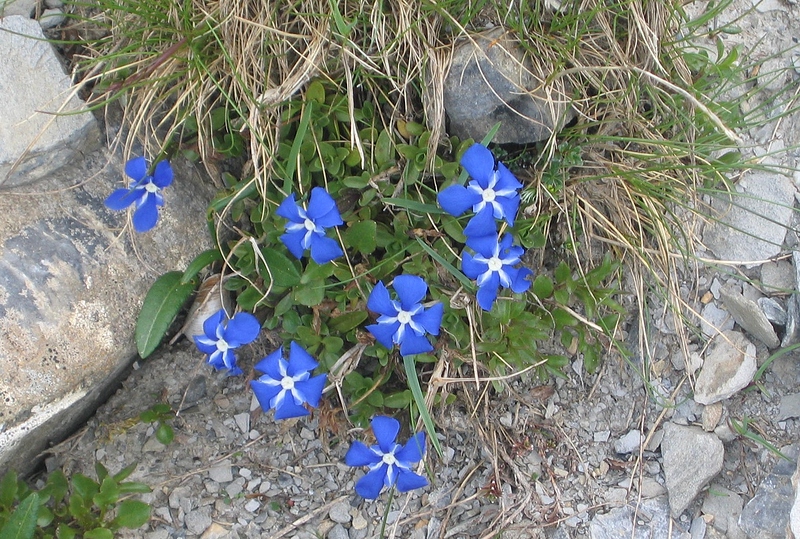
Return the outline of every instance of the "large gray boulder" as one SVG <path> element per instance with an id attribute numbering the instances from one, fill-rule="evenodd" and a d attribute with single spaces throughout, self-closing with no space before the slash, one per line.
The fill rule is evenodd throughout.
<path id="1" fill-rule="evenodd" d="M 0 196 L 0 472 L 8 467 L 28 472 L 47 445 L 71 433 L 115 387 L 115 383 L 136 357 L 134 334 L 135 321 L 147 290 L 159 275 L 170 270 L 183 270 L 196 254 L 210 247 L 205 219 L 206 207 L 215 190 L 186 162 L 173 162 L 175 181 L 164 192 L 165 201 L 157 228 L 145 234 L 133 235 L 126 212 L 112 212 L 104 207 L 104 200 L 111 191 L 124 185 L 123 161 L 99 149 L 34 184 L 22 186 Z"/>
<path id="2" fill-rule="evenodd" d="M 456 47 L 444 85 L 444 103 L 449 122 L 449 132 L 463 139 L 470 138 L 480 141 L 498 121 L 502 125 L 492 142 L 499 143 L 530 143 L 546 139 L 574 116 L 567 92 L 555 82 L 545 82 L 550 75 L 524 51 L 509 32 L 501 27 L 488 32 L 471 36 Z"/>
<path id="3" fill-rule="evenodd" d="M 85 104 L 76 96 L 71 82 L 52 46 L 47 42 L 38 21 L 18 15 L 0 17 L 0 120 L 0 188 L 18 185 L 44 177 L 68 162 L 76 152 L 86 151 L 99 145 L 100 133 L 94 117 L 86 111 Z"/>

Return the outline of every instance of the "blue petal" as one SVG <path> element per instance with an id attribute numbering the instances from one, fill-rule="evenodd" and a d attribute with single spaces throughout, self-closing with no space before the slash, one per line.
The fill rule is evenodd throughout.
<path id="1" fill-rule="evenodd" d="M 229 376 L 239 376 L 243 374 L 243 370 L 234 364 L 229 370 L 228 373 Z"/>
<path id="2" fill-rule="evenodd" d="M 367 325 L 366 328 L 376 339 L 379 342 L 388 349 L 392 349 L 394 346 L 393 338 L 400 326 L 400 322 L 394 322 L 390 323 L 382 323 Z"/>
<path id="3" fill-rule="evenodd" d="M 256 396 L 260 406 L 265 411 L 271 408 L 270 402 L 274 398 L 282 391 L 281 385 L 269 385 L 262 380 L 265 376 L 260 379 L 250 381 L 251 388 Z"/>
<path id="4" fill-rule="evenodd" d="M 125 188 L 121 188 L 114 191 L 105 199 L 105 206 L 112 210 L 122 210 L 128 207 L 135 202 L 144 194 L 144 190 L 134 190 Z"/>
<path id="5" fill-rule="evenodd" d="M 491 152 L 483 145 L 476 143 L 469 147 L 463 155 L 460 162 L 462 166 L 469 174 L 474 179 L 485 189 L 488 185 L 492 175 L 494 174 L 495 159 Z"/>
<path id="6" fill-rule="evenodd" d="M 498 175 L 498 179 L 494 189 L 495 191 L 516 190 L 520 189 L 523 186 L 509 169 L 502 163 L 498 163 L 497 169 Z"/>
<path id="7" fill-rule="evenodd" d="M 279 348 L 260 361 L 255 365 L 254 369 L 265 374 L 274 380 L 280 381 L 283 377 L 283 374 L 281 374 L 280 363 L 283 358 L 283 351 Z"/>
<path id="8" fill-rule="evenodd" d="M 298 259 L 302 259 L 305 249 L 302 244 L 306 231 L 304 228 L 296 231 L 286 233 L 280 236 L 280 239 L 291 253 Z"/>
<path id="9" fill-rule="evenodd" d="M 310 372 L 317 368 L 318 362 L 304 349 L 300 345 L 293 341 L 290 344 L 289 363 L 288 361 L 287 375 L 291 377 L 303 372 Z"/>
<path id="10" fill-rule="evenodd" d="M 295 403 L 293 398 L 289 395 L 286 397 L 280 405 L 276 407 L 274 418 L 277 419 L 285 419 L 310 415 L 310 412 L 303 406 Z"/>
<path id="11" fill-rule="evenodd" d="M 496 224 L 491 205 L 486 205 L 484 208 L 472 217 L 464 229 L 464 233 L 468 242 L 472 239 L 488 236 L 496 236 Z M 485 256 L 491 256 L 492 253 L 488 253 L 475 249 Z"/>
<path id="12" fill-rule="evenodd" d="M 173 170 L 170 164 L 167 160 L 162 160 L 156 164 L 153 176 L 153 183 L 160 188 L 164 188 L 168 186 L 172 183 L 174 175 Z"/>
<path id="13" fill-rule="evenodd" d="M 480 195 L 459 184 L 455 184 L 448 187 L 439 192 L 437 199 L 440 206 L 448 213 L 457 217 L 461 215 L 475 204 L 479 203 L 482 199 Z"/>
<path id="14" fill-rule="evenodd" d="M 399 298 L 402 309 L 408 311 L 414 309 L 427 294 L 427 285 L 421 277 L 413 275 L 407 275 L 405 274 L 394 277 L 393 286 Z"/>
<path id="15" fill-rule="evenodd" d="M 128 161 L 125 166 L 125 171 L 126 175 L 137 182 L 141 181 L 147 174 L 147 164 L 144 157 L 136 157 L 138 158 L 133 158 Z"/>
<path id="16" fill-rule="evenodd" d="M 250 343 L 255 340 L 261 330 L 261 326 L 256 317 L 249 313 L 243 312 L 239 312 L 229 321 L 224 333 L 224 339 L 230 346 L 235 347 Z"/>
<path id="17" fill-rule="evenodd" d="M 426 337 L 417 335 L 412 331 L 407 331 L 400 345 L 400 352 L 401 356 L 420 354 L 429 352 L 433 350 L 433 346 Z"/>
<path id="18" fill-rule="evenodd" d="M 204 336 L 196 335 L 192 337 L 199 351 L 206 355 L 214 353 L 217 350 L 216 341 L 211 342 L 207 342 L 208 338 Z"/>
<path id="19" fill-rule="evenodd" d="M 462 263 L 461 265 L 463 273 L 469 278 L 473 280 L 488 270 L 488 264 L 483 262 L 478 262 L 472 255 L 465 251 L 462 254 Z"/>
<path id="20" fill-rule="evenodd" d="M 408 470 L 400 469 L 396 482 L 396 486 L 399 492 L 406 492 L 427 486 L 428 482 L 426 478 L 413 472 Z"/>
<path id="21" fill-rule="evenodd" d="M 233 349 L 227 349 L 222 354 L 222 362 L 226 369 L 232 369 L 236 367 L 236 357 Z"/>
<path id="22" fill-rule="evenodd" d="M 305 402 L 315 408 L 319 406 L 319 402 L 327 380 L 327 374 L 321 374 L 303 381 L 295 382 L 295 388 Z"/>
<path id="23" fill-rule="evenodd" d="M 393 418 L 386 416 L 375 416 L 370 423 L 374 434 L 380 448 L 383 453 L 389 453 L 393 448 L 400 429 L 400 422 Z"/>
<path id="24" fill-rule="evenodd" d="M 224 361 L 223 354 L 221 350 L 216 350 L 207 357 L 207 363 L 212 366 L 217 370 L 221 370 L 226 368 Z"/>
<path id="25" fill-rule="evenodd" d="M 307 211 L 307 215 L 318 225 L 327 228 L 343 224 L 342 220 L 334 199 L 322 187 L 315 187 L 312 191 Z"/>
<path id="26" fill-rule="evenodd" d="M 411 437 L 405 445 L 398 451 L 395 454 L 396 459 L 401 463 L 408 466 L 421 460 L 425 452 L 425 432 L 420 432 Z"/>
<path id="27" fill-rule="evenodd" d="M 317 264 L 321 265 L 329 262 L 343 255 L 344 254 L 337 241 L 325 236 L 321 236 L 317 234 L 313 234 L 311 238 L 310 251 L 311 249 L 311 257 Z"/>
<path id="28" fill-rule="evenodd" d="M 363 443 L 359 441 L 354 441 L 345 456 L 345 463 L 349 466 L 355 467 L 362 466 L 371 466 L 381 461 L 381 457 L 378 456 Z"/>
<path id="29" fill-rule="evenodd" d="M 437 303 L 413 316 L 413 321 L 421 325 L 427 333 L 434 335 L 438 335 L 443 315 L 443 303 Z"/>
<path id="30" fill-rule="evenodd" d="M 496 272 L 494 273 L 485 284 L 479 288 L 477 295 L 478 302 L 482 309 L 489 312 L 492 308 L 497 296 L 499 285 L 499 277 Z"/>
<path id="31" fill-rule="evenodd" d="M 525 292 L 529 289 L 531 285 L 531 281 L 526 277 L 533 276 L 533 271 L 528 268 L 520 268 L 518 273 L 516 277 L 512 282 L 512 291 L 516 293 L 521 293 Z"/>
<path id="32" fill-rule="evenodd" d="M 388 467 L 384 462 L 380 467 L 370 471 L 357 482 L 355 486 L 355 489 L 358 494 L 367 499 L 375 499 L 379 496 L 384 484 L 386 473 Z"/>
<path id="33" fill-rule="evenodd" d="M 142 203 L 138 207 L 134 213 L 133 220 L 134 229 L 139 233 L 146 232 L 154 228 L 158 220 L 158 211 L 155 197 L 151 196 L 148 194 Z"/>
<path id="34" fill-rule="evenodd" d="M 203 329 L 206 336 L 213 340 L 217 340 L 217 329 L 222 323 L 226 316 L 224 309 L 220 309 L 220 310 L 210 316 L 204 321 L 203 325 Z"/>
<path id="35" fill-rule="evenodd" d="M 303 223 L 304 221 L 303 217 L 301 217 L 297 203 L 295 202 L 294 193 L 292 193 L 280 204 L 276 211 L 276 214 L 289 220 L 296 223 Z"/>
<path id="36" fill-rule="evenodd" d="M 497 203 L 501 206 L 503 214 L 502 218 L 503 218 L 508 222 L 509 226 L 513 226 L 520 202 L 520 198 L 518 195 L 513 197 L 499 197 L 496 199 Z"/>
<path id="37" fill-rule="evenodd" d="M 378 282 L 375 286 L 368 299 L 367 304 L 368 309 L 379 314 L 392 317 L 397 315 L 397 310 L 392 302 L 388 291 L 383 282 Z"/>

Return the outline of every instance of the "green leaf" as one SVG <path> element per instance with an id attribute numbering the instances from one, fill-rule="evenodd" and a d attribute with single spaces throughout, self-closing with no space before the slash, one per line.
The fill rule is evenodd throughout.
<path id="1" fill-rule="evenodd" d="M 210 249 L 205 251 L 204 251 L 195 257 L 184 272 L 181 280 L 181 284 L 187 284 L 194 279 L 202 269 L 217 261 L 220 261 L 224 258 L 218 249 Z"/>
<path id="2" fill-rule="evenodd" d="M 137 322 L 135 333 L 135 340 L 139 354 L 143 359 L 149 356 L 160 344 L 175 317 L 191 295 L 195 287 L 194 283 L 181 283 L 183 273 L 177 271 L 171 271 L 158 278 L 147 293 L 140 313 Z"/>
<path id="3" fill-rule="evenodd" d="M 325 102 L 325 89 L 322 83 L 318 80 L 313 80 L 309 85 L 306 91 L 305 95 L 306 101 L 314 101 L 321 104 Z"/>
<path id="4" fill-rule="evenodd" d="M 391 138 L 387 130 L 382 130 L 379 135 L 375 144 L 374 157 L 378 169 L 382 169 L 391 164 L 394 160 L 394 155 Z"/>
<path id="5" fill-rule="evenodd" d="M 377 226 L 375 221 L 369 220 L 364 221 L 360 221 L 347 228 L 343 235 L 343 239 L 345 244 L 355 249 L 361 253 L 367 255 L 372 253 L 376 248 Z"/>
<path id="6" fill-rule="evenodd" d="M 261 250 L 265 260 L 274 285 L 282 287 L 290 287 L 294 286 L 300 282 L 300 274 L 293 261 L 280 251 L 268 247 Z"/>
<path id="7" fill-rule="evenodd" d="M 17 474 L 10 469 L 3 477 L 2 481 L 0 483 L 0 506 L 10 509 L 17 496 Z"/>
<path id="8" fill-rule="evenodd" d="M 554 276 L 556 283 L 561 284 L 565 283 L 571 276 L 571 272 L 569 267 L 566 263 L 562 261 L 554 271 Z"/>
<path id="9" fill-rule="evenodd" d="M 147 523 L 150 518 L 151 510 L 150 506 L 142 501 L 132 500 L 123 500 L 118 507 L 117 517 L 113 520 L 113 524 L 118 527 L 123 527 L 133 529 L 138 528 Z"/>
<path id="10" fill-rule="evenodd" d="M 94 496 L 99 491 L 100 485 L 90 478 L 80 473 L 77 473 L 72 476 L 71 481 L 73 488 L 73 492 L 77 494 L 82 498 L 84 504 Z"/>
<path id="11" fill-rule="evenodd" d="M 155 435 L 157 440 L 164 445 L 169 445 L 173 441 L 174 437 L 174 431 L 172 427 L 166 423 L 160 422 L 156 430 Z"/>
<path id="12" fill-rule="evenodd" d="M 497 122 L 487 133 L 481 142 L 482 145 L 487 146 L 495 136 L 499 130 L 501 126 L 501 122 Z"/>
<path id="13" fill-rule="evenodd" d="M 103 483 L 102 482 L 109 474 L 108 469 L 107 471 L 106 467 L 99 461 L 95 463 L 95 471 L 99 482 Z"/>
<path id="14" fill-rule="evenodd" d="M 387 197 L 382 199 L 383 203 L 413 211 L 435 215 L 446 215 L 446 212 L 437 206 L 432 204 L 427 204 L 413 200 L 402 198 Z"/>
<path id="15" fill-rule="evenodd" d="M 432 258 L 446 269 L 468 290 L 473 290 L 474 287 L 472 281 L 465 276 L 465 275 L 446 260 L 434 249 L 419 238 L 416 238 L 419 244 Z"/>
<path id="16" fill-rule="evenodd" d="M 554 290 L 554 285 L 552 280 L 547 276 L 543 275 L 539 275 L 534 281 L 532 287 L 532 292 L 539 298 L 544 299 L 549 298 L 552 294 Z"/>
<path id="17" fill-rule="evenodd" d="M 415 366 L 414 356 L 408 355 L 403 357 L 403 361 L 409 387 L 411 391 L 418 410 L 425 426 L 430 440 L 440 457 L 444 456 L 435 430 L 435 426 L 425 404 L 425 400 L 420 385 Z"/>
<path id="18" fill-rule="evenodd" d="M 0 539 L 29 539 L 33 537 L 37 520 L 40 500 L 38 494 L 34 492 L 25 498 L 11 515 L 9 519 L 0 531 Z"/>
<path id="19" fill-rule="evenodd" d="M 58 505 L 65 497 L 68 491 L 68 482 L 64 473 L 60 470 L 56 470 L 49 475 L 45 489 L 53 498 Z"/>
<path id="20" fill-rule="evenodd" d="M 84 539 L 113 539 L 113 534 L 110 530 L 106 528 L 99 527 L 88 531 L 84 534 Z"/>
<path id="21" fill-rule="evenodd" d="M 147 485 L 143 483 L 139 482 L 124 482 L 119 484 L 120 494 L 145 493 L 152 492 L 152 489 Z"/>
<path id="22" fill-rule="evenodd" d="M 328 328 L 338 333 L 345 333 L 357 327 L 368 318 L 368 314 L 366 310 L 361 310 L 343 314 L 332 319 L 328 323 Z"/>
<path id="23" fill-rule="evenodd" d="M 74 529 L 65 524 L 60 524 L 56 530 L 56 535 L 57 539 L 74 539 L 77 535 L 77 530 Z"/>
<path id="24" fill-rule="evenodd" d="M 119 500 L 120 494 L 117 482 L 110 477 L 106 477 L 102 482 L 100 490 L 92 499 L 93 503 L 102 510 L 109 508 L 115 504 Z"/>
<path id="25" fill-rule="evenodd" d="M 283 189 L 285 193 L 292 193 L 292 186 L 295 180 L 295 171 L 297 166 L 298 158 L 302 146 L 312 117 L 315 101 L 309 101 L 304 104 L 297 130 L 289 155 L 286 161 L 287 164 L 284 176 L 284 182 Z"/>
<path id="26" fill-rule="evenodd" d="M 399 409 L 408 407 L 413 400 L 413 394 L 409 389 L 404 391 L 385 396 L 383 403 L 384 406 L 391 408 Z"/>
<path id="27" fill-rule="evenodd" d="M 296 303 L 310 307 L 318 306 L 323 301 L 325 294 L 325 282 L 321 280 L 314 280 L 301 287 L 298 287 L 293 290 L 293 298 Z"/>

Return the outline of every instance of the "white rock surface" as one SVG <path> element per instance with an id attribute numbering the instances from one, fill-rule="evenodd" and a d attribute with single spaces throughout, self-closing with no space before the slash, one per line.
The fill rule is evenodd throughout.
<path id="1" fill-rule="evenodd" d="M 50 44 L 46 40 L 38 22 L 18 15 L 0 18 L 0 119 L 0 188 L 27 183 L 46 176 L 66 163 L 78 151 L 83 151 L 99 145 L 99 130 L 92 114 L 88 112 L 74 113 L 86 110 L 84 103 L 73 94 L 71 82 Z"/>
<path id="2" fill-rule="evenodd" d="M 697 403 L 707 405 L 724 400 L 748 385 L 757 369 L 756 356 L 756 348 L 744 335 L 735 331 L 726 331 L 716 337 L 706 353 L 703 367 L 696 381 L 694 399 Z"/>

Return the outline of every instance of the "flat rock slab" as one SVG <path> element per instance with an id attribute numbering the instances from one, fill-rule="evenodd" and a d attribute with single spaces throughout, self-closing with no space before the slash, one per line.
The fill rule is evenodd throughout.
<path id="1" fill-rule="evenodd" d="M 791 226 L 794 200 L 796 190 L 791 180 L 780 174 L 765 171 L 751 170 L 738 182 L 733 193 L 716 196 L 712 203 L 717 221 L 709 225 L 703 236 L 704 242 L 714 253 L 718 259 L 732 263 L 752 266 L 776 255 L 781 251 L 787 229 Z"/>
<path id="2" fill-rule="evenodd" d="M 721 288 L 720 293 L 722 301 L 726 309 L 737 323 L 748 332 L 755 337 L 763 342 L 768 348 L 774 348 L 778 346 L 780 342 L 775 331 L 767 317 L 757 303 L 744 297 L 735 287 L 727 285 Z"/>
<path id="3" fill-rule="evenodd" d="M 66 167 L 34 185 L 22 186 L 0 197 L 0 470 L 6 465 L 25 471 L 30 469 L 36 457 L 49 443 L 69 433 L 105 398 L 116 380 L 135 358 L 134 325 L 146 291 L 157 277 L 168 270 L 183 270 L 197 253 L 210 247 L 204 211 L 215 190 L 188 163 L 174 162 L 175 182 L 164 192 L 165 202 L 157 228 L 146 234 L 131 237 L 127 213 L 106 210 L 103 199 L 114 189 L 123 186 L 123 163 L 99 149 L 80 162 Z"/>
<path id="4" fill-rule="evenodd" d="M 763 539 L 782 539 L 786 537 L 795 498 L 795 494 L 792 479 L 797 467 L 794 461 L 779 459 L 773 468 L 772 472 L 765 477 L 759 485 L 753 498 L 745 504 L 739 519 L 739 525 L 748 537 Z M 791 459 L 796 459 L 798 454 L 797 446 L 788 446 L 781 449 L 784 454 Z"/>
<path id="5" fill-rule="evenodd" d="M 666 423 L 664 427 L 664 437 L 661 445 L 663 458 L 663 466 L 669 498 L 669 506 L 673 517 L 678 518 L 700 492 L 705 485 L 722 470 L 724 453 L 723 445 L 716 435 L 705 432 L 699 428 Z"/>
<path id="6" fill-rule="evenodd" d="M 729 330 L 718 335 L 714 340 L 706 353 L 702 370 L 696 380 L 694 398 L 695 402 L 700 404 L 709 405 L 726 399 L 745 387 L 750 383 L 757 369 L 756 348 L 745 336 L 736 331 Z"/>
<path id="7" fill-rule="evenodd" d="M 86 109 L 85 104 L 73 93 L 72 84 L 51 45 L 47 42 L 38 21 L 17 15 L 0 18 L 0 119 L 0 188 L 26 183 L 46 176 L 68 162 L 76 152 L 99 146 L 100 131 L 94 118 Z"/>
<path id="8" fill-rule="evenodd" d="M 513 38 L 513 34 L 502 28 L 496 28 L 488 32 L 474 35 L 460 44 L 454 52 L 449 72 L 444 83 L 444 105 L 450 122 L 449 131 L 463 139 L 470 138 L 481 140 L 496 123 L 502 123 L 492 142 L 522 144 L 546 139 L 572 118 L 574 113 L 565 90 L 543 84 L 550 73 L 543 73 Z"/>
<path id="9" fill-rule="evenodd" d="M 638 506 L 628 505 L 613 509 L 607 513 L 595 516 L 589 525 L 590 537 L 594 539 L 648 539 L 653 538 L 676 539 L 682 539 L 684 535 L 679 524 L 670 521 L 669 504 L 664 496 L 655 498 L 642 500 Z"/>

